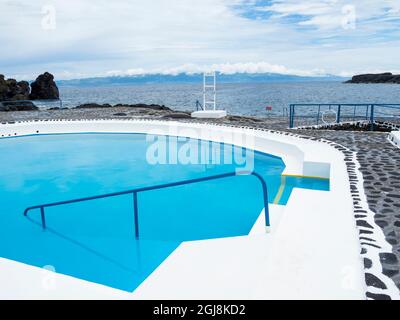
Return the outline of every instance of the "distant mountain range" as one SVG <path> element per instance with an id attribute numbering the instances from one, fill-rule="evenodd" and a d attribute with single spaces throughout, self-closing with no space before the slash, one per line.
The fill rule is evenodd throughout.
<path id="1" fill-rule="evenodd" d="M 89 78 L 70 80 L 65 80 L 57 81 L 57 85 L 62 86 L 78 86 L 82 87 L 105 86 L 119 86 L 139 84 L 152 84 L 175 83 L 197 83 L 202 82 L 203 78 L 202 74 L 187 74 L 184 73 L 176 75 L 170 75 L 156 74 L 132 76 L 119 76 L 103 77 Z M 282 82 L 293 82 L 316 81 L 344 81 L 349 79 L 331 75 L 325 76 L 311 77 L 270 73 L 257 74 L 241 73 L 235 74 L 218 74 L 218 83 L 249 83 Z"/>

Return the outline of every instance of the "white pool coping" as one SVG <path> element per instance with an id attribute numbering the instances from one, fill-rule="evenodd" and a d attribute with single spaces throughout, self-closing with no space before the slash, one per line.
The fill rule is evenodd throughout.
<path id="1" fill-rule="evenodd" d="M 400 131 L 394 131 L 389 134 L 389 141 L 390 141 L 396 146 L 400 148 Z"/>
<path id="2" fill-rule="evenodd" d="M 168 258 L 131 294 L 5 259 L 0 259 L 0 299 L 222 299 L 365 299 L 366 286 L 360 253 L 361 249 L 355 222 L 349 180 L 343 153 L 325 143 L 302 139 L 294 136 L 271 132 L 204 124 L 141 120 L 87 120 L 83 121 L 43 121 L 9 124 L 0 126 L 0 136 L 40 134 L 86 132 L 133 132 L 182 136 L 235 144 L 282 157 L 286 165 L 285 174 L 325 177 L 331 178 L 331 192 L 295 189 L 286 207 L 271 205 L 272 233 L 267 235 L 263 231 L 263 213 L 249 236 L 223 239 L 191 242 L 184 243 Z"/>

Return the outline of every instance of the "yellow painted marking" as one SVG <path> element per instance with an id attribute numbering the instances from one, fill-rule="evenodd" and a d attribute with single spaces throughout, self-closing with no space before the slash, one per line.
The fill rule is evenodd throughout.
<path id="1" fill-rule="evenodd" d="M 296 175 L 291 175 L 285 174 L 281 176 L 288 177 L 300 178 L 309 179 L 313 179 L 326 180 L 330 180 L 329 178 L 319 177 L 310 176 Z"/>
<path id="2" fill-rule="evenodd" d="M 282 175 L 281 178 L 281 184 L 277 194 L 274 200 L 274 204 L 279 204 L 280 201 L 284 192 L 286 184 L 286 176 Z"/>

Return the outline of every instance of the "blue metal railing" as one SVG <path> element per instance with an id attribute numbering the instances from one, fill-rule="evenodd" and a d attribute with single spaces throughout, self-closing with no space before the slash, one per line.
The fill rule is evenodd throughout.
<path id="1" fill-rule="evenodd" d="M 154 186 L 138 188 L 130 190 L 119 192 L 71 200 L 52 203 L 45 204 L 29 207 L 24 211 L 24 216 L 28 216 L 29 211 L 40 209 L 42 226 L 45 231 L 46 225 L 45 208 L 54 207 L 70 204 L 95 200 L 100 199 L 113 197 L 130 194 L 133 194 L 133 203 L 135 227 L 135 235 L 136 239 L 139 239 L 139 225 L 138 202 L 138 193 L 154 190 L 162 189 L 207 181 L 220 179 L 237 176 L 251 175 L 257 177 L 261 183 L 263 191 L 263 198 L 265 214 L 266 227 L 270 227 L 270 222 L 268 200 L 268 195 L 267 184 L 262 176 L 255 172 L 237 172 L 233 173 L 229 173 L 194 179 L 183 181 L 170 183 Z"/>
<path id="2" fill-rule="evenodd" d="M 370 130 L 374 130 L 374 123 L 377 118 L 400 118 L 400 104 L 345 104 L 290 104 L 289 121 L 289 128 L 295 128 L 296 109 L 302 108 L 315 109 L 316 115 L 316 123 L 318 126 L 322 114 L 328 110 L 335 114 L 335 122 L 339 123 L 346 117 L 343 111 L 349 110 L 353 112 L 351 114 L 347 114 L 347 118 L 352 118 L 354 122 L 357 118 L 369 121 L 370 125 Z M 357 115 L 357 111 L 361 109 L 362 113 L 365 107 L 365 114 Z M 312 111 L 310 116 L 303 115 L 302 118 L 314 118 Z M 381 110 L 390 110 L 391 113 L 386 112 L 386 113 Z M 398 114 L 394 113 L 398 110 Z"/>

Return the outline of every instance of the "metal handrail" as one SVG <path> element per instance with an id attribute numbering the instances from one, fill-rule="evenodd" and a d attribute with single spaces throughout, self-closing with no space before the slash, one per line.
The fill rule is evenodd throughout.
<path id="1" fill-rule="evenodd" d="M 400 104 L 396 104 L 364 103 L 362 104 L 358 103 L 354 104 L 346 103 L 339 104 L 321 103 L 312 103 L 308 104 L 306 103 L 304 104 L 290 104 L 289 125 L 290 128 L 294 128 L 295 116 L 296 114 L 295 109 L 299 107 L 318 107 L 317 124 L 319 123 L 319 119 L 321 111 L 321 107 L 329 107 L 329 110 L 336 110 L 336 123 L 340 123 L 342 116 L 342 107 L 354 107 L 353 116 L 355 120 L 356 113 L 356 107 L 366 107 L 366 113 L 365 117 L 370 123 L 370 129 L 373 130 L 374 128 L 374 124 L 377 112 L 376 108 L 386 108 L 391 109 L 400 110 Z"/>
<path id="2" fill-rule="evenodd" d="M 179 186 L 207 181 L 220 179 L 237 176 L 253 175 L 260 181 L 263 189 L 263 195 L 265 214 L 266 228 L 268 232 L 270 226 L 270 222 L 268 200 L 268 191 L 266 182 L 262 176 L 255 172 L 236 172 L 232 173 L 228 173 L 183 181 L 170 183 L 154 186 L 138 188 L 130 190 L 83 198 L 39 205 L 26 208 L 24 212 L 24 216 L 27 217 L 30 211 L 40 209 L 41 215 L 42 226 L 45 231 L 46 227 L 45 208 L 60 206 L 69 204 L 89 201 L 99 199 L 114 197 L 129 194 L 133 195 L 134 216 L 135 224 L 135 235 L 136 239 L 139 239 L 139 226 L 138 203 L 137 193 L 143 192 Z"/>

